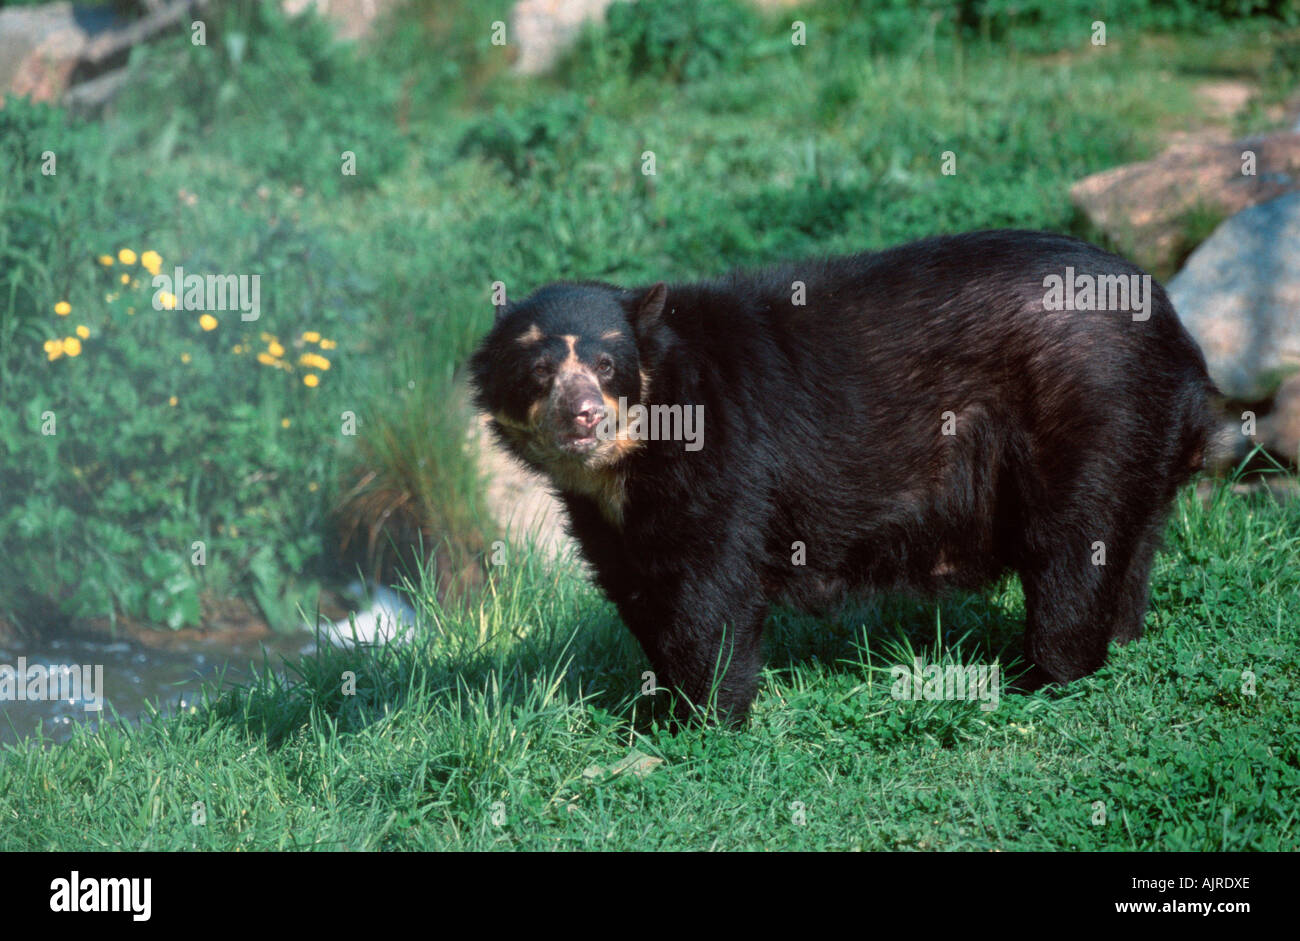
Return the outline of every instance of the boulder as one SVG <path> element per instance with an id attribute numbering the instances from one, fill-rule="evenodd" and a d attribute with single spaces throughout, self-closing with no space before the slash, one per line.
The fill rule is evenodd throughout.
<path id="1" fill-rule="evenodd" d="M 184 22 L 187 16 L 200 16 L 210 0 L 149 0 L 144 15 L 132 20 L 121 19 L 110 6 L 84 7 L 62 2 L 0 10 L 0 107 L 5 93 L 51 102 L 67 99 L 66 93 L 77 83 L 88 84 L 69 103 L 82 111 L 102 107 L 123 84 L 124 70 L 119 67 L 133 47 Z M 106 72 L 114 77 L 93 83 Z"/>
<path id="2" fill-rule="evenodd" d="M 1300 134 L 1282 132 L 1230 142 L 1193 142 L 1176 145 L 1152 160 L 1121 166 L 1084 178 L 1071 188 L 1072 203 L 1098 228 L 1144 266 L 1158 271 L 1174 265 L 1184 248 L 1184 229 L 1190 216 L 1199 213 L 1212 218 L 1223 218 L 1300 188 Z M 1246 151 L 1255 154 L 1255 174 L 1243 174 L 1243 155 Z"/>
<path id="3" fill-rule="evenodd" d="M 578 38 L 584 25 L 589 22 L 603 22 L 607 9 L 615 2 L 637 2 L 637 0 L 517 0 L 509 13 L 507 40 L 516 52 L 513 69 L 519 75 L 537 75 L 549 71 Z M 753 5 L 766 12 L 810 5 L 811 0 L 749 0 Z"/>
<path id="4" fill-rule="evenodd" d="M 358 40 L 369 35 L 376 20 L 396 4 L 396 0 L 282 0 L 282 9 L 290 16 L 298 15 L 313 6 L 319 14 L 332 24 L 335 35 L 342 40 Z"/>
<path id="5" fill-rule="evenodd" d="M 1259 437 L 1262 444 L 1279 457 L 1300 466 L 1300 374 L 1289 377 L 1282 385 L 1274 398 L 1271 412 L 1259 422 Z"/>
<path id="6" fill-rule="evenodd" d="M 88 11 L 76 10 L 69 1 L 37 6 L 26 6 L 0 10 L 0 93 L 7 92 L 41 101 L 56 101 L 71 83 L 72 75 L 91 40 L 93 30 L 111 25 L 112 17 L 96 13 L 87 21 Z"/>
<path id="7" fill-rule="evenodd" d="M 584 25 L 590 21 L 603 22 L 605 13 L 614 0 L 518 0 L 510 10 L 507 41 L 519 51 L 514 63 L 514 70 L 521 75 L 536 75 L 548 71 L 568 48 L 576 41 Z"/>
<path id="8" fill-rule="evenodd" d="M 1300 369 L 1300 193 L 1291 193 L 1240 212 L 1221 224 L 1189 257 L 1183 269 L 1167 284 L 1168 293 L 1183 321 L 1205 352 L 1211 377 L 1227 396 L 1250 402 L 1271 398 L 1287 375 Z"/>

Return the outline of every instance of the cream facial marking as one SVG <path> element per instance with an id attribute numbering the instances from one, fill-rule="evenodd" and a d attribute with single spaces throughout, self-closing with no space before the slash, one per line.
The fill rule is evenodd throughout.
<path id="1" fill-rule="evenodd" d="M 516 342 L 523 346 L 531 345 L 543 339 L 543 335 L 539 328 L 536 324 L 532 324 L 527 331 L 516 338 Z"/>
<path id="2" fill-rule="evenodd" d="M 615 329 L 604 332 L 601 336 L 601 340 L 611 340 L 621 338 L 623 334 L 620 330 Z"/>
<path id="3" fill-rule="evenodd" d="M 560 371 L 565 372 L 574 371 L 582 369 L 582 365 L 578 359 L 576 352 L 576 343 L 579 337 L 575 335 L 563 335 L 562 338 L 566 342 L 568 349 L 568 354 L 565 360 L 560 366 Z"/>

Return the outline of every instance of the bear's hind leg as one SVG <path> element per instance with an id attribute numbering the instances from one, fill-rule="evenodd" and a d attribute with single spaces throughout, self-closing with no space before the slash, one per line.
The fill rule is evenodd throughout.
<path id="1" fill-rule="evenodd" d="M 1118 586 L 1118 594 L 1111 621 L 1111 637 L 1115 642 L 1124 643 L 1141 638 L 1143 633 L 1145 618 L 1149 602 L 1150 576 L 1155 554 L 1159 547 L 1166 514 L 1161 511 L 1149 522 L 1142 535 L 1137 541 Z"/>

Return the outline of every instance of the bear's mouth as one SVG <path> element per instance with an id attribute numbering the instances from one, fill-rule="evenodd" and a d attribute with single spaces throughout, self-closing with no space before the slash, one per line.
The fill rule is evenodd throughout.
<path id="1" fill-rule="evenodd" d="M 556 442 L 558 448 L 564 453 L 574 455 L 581 455 L 589 453 L 596 448 L 599 440 L 595 433 L 573 432 L 563 432 L 557 435 Z"/>

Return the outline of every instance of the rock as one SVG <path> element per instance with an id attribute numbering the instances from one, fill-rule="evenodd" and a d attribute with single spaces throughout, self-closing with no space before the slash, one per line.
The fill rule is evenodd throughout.
<path id="1" fill-rule="evenodd" d="M 1227 396 L 1247 401 L 1260 401 L 1272 395 L 1284 375 L 1300 367 L 1300 193 L 1293 193 L 1246 210 L 1225 221 L 1188 259 L 1186 265 L 1166 286 L 1183 322 L 1204 350 L 1212 379 Z"/>
<path id="2" fill-rule="evenodd" d="M 509 13 L 507 42 L 516 49 L 513 71 L 521 75 L 536 75 L 548 72 L 578 38 L 584 25 L 589 22 L 603 22 L 607 9 L 615 2 L 637 2 L 637 0 L 518 0 Z M 767 12 L 799 6 L 806 7 L 811 0 L 749 0 L 753 5 Z"/>
<path id="3" fill-rule="evenodd" d="M 1091 222 L 1147 268 L 1167 269 L 1184 249 L 1184 229 L 1188 216 L 1199 212 L 1221 219 L 1300 188 L 1300 134 L 1284 132 L 1230 142 L 1214 143 L 1198 142 L 1176 145 L 1152 160 L 1118 167 L 1087 177 L 1071 187 L 1071 199 Z M 1255 175 L 1243 175 L 1243 151 L 1255 153 Z"/>
<path id="4" fill-rule="evenodd" d="M 19 96 L 28 96 L 37 101 L 57 101 L 69 85 L 82 54 L 89 45 L 93 34 L 112 25 L 112 12 L 76 10 L 69 1 L 36 6 L 27 6 L 0 10 L 0 91 L 7 91 Z"/>
<path id="5" fill-rule="evenodd" d="M 1281 458 L 1285 459 L 1295 465 L 1300 465 L 1300 373 L 1285 380 L 1274 397 L 1272 410 L 1258 425 L 1259 443 Z"/>
<path id="6" fill-rule="evenodd" d="M 330 21 L 338 38 L 351 41 L 363 38 L 370 34 L 376 20 L 395 5 L 396 0 L 283 0 L 282 8 L 289 16 L 297 16 L 310 7 L 315 7 L 318 14 Z"/>
<path id="7" fill-rule="evenodd" d="M 119 18 L 110 6 L 83 7 L 63 2 L 0 11 L 0 108 L 5 91 L 37 101 L 59 101 L 75 83 L 85 83 L 69 103 L 83 112 L 101 108 L 122 86 L 126 71 L 119 67 L 134 46 L 182 23 L 188 17 L 200 17 L 209 0 L 148 0 L 145 15 L 129 21 Z"/>
<path id="8" fill-rule="evenodd" d="M 536 75 L 548 71 L 560 57 L 577 39 L 586 22 L 603 22 L 605 13 L 614 0 L 518 0 L 509 14 L 507 41 L 519 51 L 513 68 L 520 75 Z"/>

